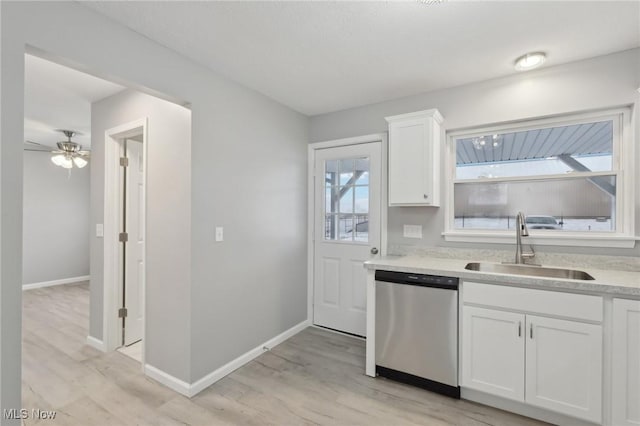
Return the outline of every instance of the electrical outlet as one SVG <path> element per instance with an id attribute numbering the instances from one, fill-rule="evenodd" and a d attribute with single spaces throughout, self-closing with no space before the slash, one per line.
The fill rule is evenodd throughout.
<path id="1" fill-rule="evenodd" d="M 223 227 L 216 227 L 215 230 L 215 240 L 216 242 L 220 242 L 224 240 L 223 229 Z"/>
<path id="2" fill-rule="evenodd" d="M 104 225 L 102 224 L 96 224 L 96 237 L 101 238 L 105 237 L 104 236 Z"/>
<path id="3" fill-rule="evenodd" d="M 421 239 L 422 237 L 422 226 L 420 225 L 404 225 L 403 230 L 403 236 L 406 238 L 410 238 Z"/>

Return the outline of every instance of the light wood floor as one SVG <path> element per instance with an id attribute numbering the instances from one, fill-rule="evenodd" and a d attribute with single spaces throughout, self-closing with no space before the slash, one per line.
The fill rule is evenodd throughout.
<path id="1" fill-rule="evenodd" d="M 470 402 L 455 400 L 381 378 L 373 379 L 364 375 L 364 341 L 313 328 L 309 328 L 221 380 L 190 400 L 147 378 L 141 372 L 139 363 L 118 352 L 104 354 L 85 345 L 88 320 L 88 283 L 24 291 L 23 332 L 23 407 L 28 409 L 57 410 L 56 420 L 26 420 L 25 425 L 214 425 L 223 424 L 256 425 L 289 425 L 314 424 L 359 425 L 538 425 L 542 423 Z"/>

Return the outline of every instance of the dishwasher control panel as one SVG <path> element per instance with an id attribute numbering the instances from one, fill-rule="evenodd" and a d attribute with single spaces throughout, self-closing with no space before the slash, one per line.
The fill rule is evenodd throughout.
<path id="1" fill-rule="evenodd" d="M 375 281 L 386 282 L 399 284 L 403 284 L 450 289 L 457 289 L 459 284 L 459 279 L 455 277 L 449 277 L 433 275 L 419 274 L 400 272 L 377 270 L 375 274 Z"/>

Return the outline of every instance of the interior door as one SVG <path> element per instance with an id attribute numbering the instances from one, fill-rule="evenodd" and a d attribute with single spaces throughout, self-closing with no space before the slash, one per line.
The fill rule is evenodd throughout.
<path id="1" fill-rule="evenodd" d="M 144 191 L 143 146 L 141 142 L 128 139 L 126 143 L 126 155 L 129 159 L 125 183 L 126 188 L 125 219 L 125 228 L 128 235 L 125 254 L 125 265 L 124 306 L 127 310 L 127 314 L 124 320 L 124 345 L 130 345 L 142 339 L 143 321 L 142 304 L 143 300 L 144 264 L 144 252 L 145 236 Z"/>
<path id="2" fill-rule="evenodd" d="M 366 335 L 366 276 L 363 262 L 375 256 L 380 248 L 381 176 L 381 142 L 370 143 L 315 150 L 315 184 L 314 275 L 314 324 L 362 336 Z"/>

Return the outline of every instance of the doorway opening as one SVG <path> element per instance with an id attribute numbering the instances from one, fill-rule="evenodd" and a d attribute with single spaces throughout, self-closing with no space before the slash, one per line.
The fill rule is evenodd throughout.
<path id="1" fill-rule="evenodd" d="M 107 349 L 115 348 L 144 365 L 144 318 L 146 254 L 146 199 L 147 119 L 144 118 L 107 130 L 105 134 L 105 205 L 104 228 L 105 238 L 105 289 L 104 334 L 107 338 Z"/>

